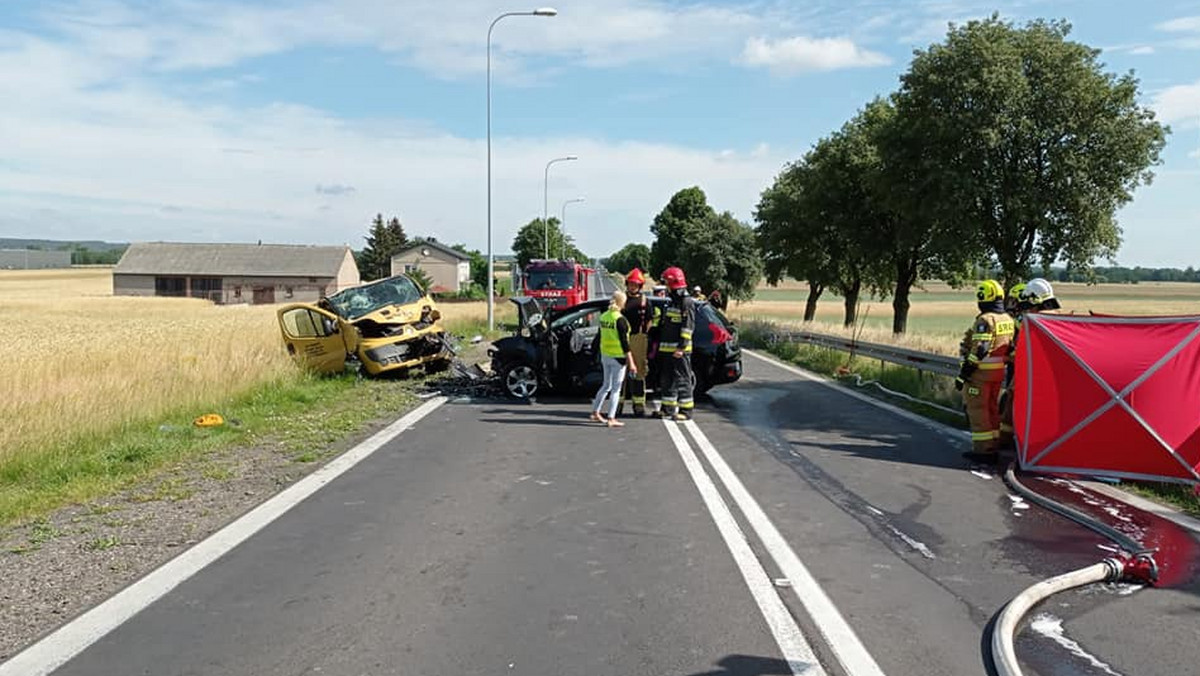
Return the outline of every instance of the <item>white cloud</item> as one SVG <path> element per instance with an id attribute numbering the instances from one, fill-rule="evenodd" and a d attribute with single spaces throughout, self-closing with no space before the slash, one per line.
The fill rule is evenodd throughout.
<path id="1" fill-rule="evenodd" d="M 1140 45 L 1142 46 L 1137 46 L 1129 50 L 1130 55 L 1152 55 L 1156 53 L 1154 47 L 1147 45 Z"/>
<path id="2" fill-rule="evenodd" d="M 1161 31 L 1170 32 L 1200 32 L 1200 16 L 1191 16 L 1189 17 L 1182 17 L 1174 19 L 1159 24 L 1155 27 Z"/>
<path id="3" fill-rule="evenodd" d="M 44 39 L 25 38 L 0 47 L 0 92 L 0 148 L 0 230 L 14 236 L 91 237 L 120 240 L 264 241 L 360 244 L 367 223 L 377 211 L 399 215 L 411 231 L 485 248 L 485 143 L 403 120 L 346 120 L 309 107 L 280 103 L 248 109 L 216 105 L 189 105 L 152 87 L 111 61 L 90 58 Z M 704 187 L 714 205 L 747 219 L 758 194 L 788 157 L 764 145 L 728 153 L 663 144 L 610 142 L 584 137 L 494 140 L 494 248 L 506 252 L 518 226 L 541 213 L 544 159 L 568 148 L 582 159 L 552 176 L 551 196 L 585 194 L 588 208 L 575 211 L 568 226 L 586 251 L 608 253 L 628 241 L 648 239 L 648 223 L 675 190 L 696 184 Z"/>
<path id="4" fill-rule="evenodd" d="M 1151 106 L 1162 120 L 1168 123 L 1180 123 L 1184 126 L 1194 126 L 1200 123 L 1200 80 L 1191 84 L 1177 85 L 1161 91 L 1153 99 Z"/>
<path id="5" fill-rule="evenodd" d="M 1184 49 L 1200 49 L 1200 16 L 1179 17 L 1159 24 L 1155 27 L 1161 31 L 1175 34 L 1180 36 L 1166 42 L 1168 46 Z"/>
<path id="6" fill-rule="evenodd" d="M 878 66 L 890 64 L 890 59 L 883 54 L 861 48 L 848 38 L 815 38 L 798 36 L 775 41 L 759 37 L 748 38 L 739 61 L 744 65 L 756 67 L 766 67 L 777 73 L 795 73 Z"/>
<path id="7" fill-rule="evenodd" d="M 256 6 L 212 1 L 177 0 L 133 6 L 121 1 L 83 1 L 43 12 L 44 19 L 91 54 L 106 60 L 140 64 L 159 71 L 214 68 L 307 45 L 366 45 L 393 55 L 399 60 L 445 78 L 478 73 L 485 69 L 484 46 L 489 20 L 500 12 L 491 0 L 461 0 L 451 4 L 436 0 L 307 0 L 282 6 Z M 786 3 L 739 6 L 696 5 L 680 6 L 660 1 L 610 0 L 604 3 L 562 0 L 558 17 L 512 17 L 497 25 L 493 35 L 493 68 L 500 76 L 516 70 L 516 62 L 531 56 L 574 60 L 595 68 L 682 56 L 719 61 L 736 52 L 746 37 L 789 24 Z"/>

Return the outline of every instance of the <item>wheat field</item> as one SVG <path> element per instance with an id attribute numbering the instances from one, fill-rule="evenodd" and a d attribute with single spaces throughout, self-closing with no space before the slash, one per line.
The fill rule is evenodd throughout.
<path id="1" fill-rule="evenodd" d="M 891 334 L 892 310 L 890 301 L 873 301 L 865 297 L 859 305 L 857 326 L 848 329 L 842 326 L 843 300 L 826 292 L 819 301 L 816 321 L 806 329 L 838 335 L 856 335 L 865 341 L 895 343 L 919 350 L 954 355 L 963 332 L 970 324 L 976 312 L 972 289 L 954 289 L 942 283 L 929 283 L 912 293 L 907 335 L 896 338 Z M 1054 283 L 1056 295 L 1065 309 L 1085 314 L 1090 310 L 1099 313 L 1126 315 L 1163 315 L 1200 314 L 1200 283 L 1088 284 Z M 807 285 L 788 280 L 775 287 L 761 286 L 753 301 L 729 305 L 728 314 L 740 321 L 767 321 L 790 326 L 799 326 L 804 313 Z"/>
<path id="2" fill-rule="evenodd" d="M 265 382 L 298 377 L 298 372 L 283 352 L 272 306 L 217 306 L 197 299 L 114 297 L 111 292 L 111 270 L 106 268 L 80 268 L 67 270 L 0 271 L 0 365 L 4 394 L 0 399 L 0 464 L 17 455 L 65 450 L 75 440 L 189 408 L 202 415 L 207 409 Z"/>

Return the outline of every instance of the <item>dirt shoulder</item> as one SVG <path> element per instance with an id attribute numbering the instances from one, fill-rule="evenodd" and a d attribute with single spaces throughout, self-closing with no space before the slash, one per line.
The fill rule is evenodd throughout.
<path id="1" fill-rule="evenodd" d="M 85 504 L 69 506 L 30 523 L 0 529 L 0 663 L 200 541 L 395 420 L 436 391 L 451 397 L 472 395 L 480 386 L 451 377 L 445 379 L 371 383 L 355 395 L 373 403 L 378 415 L 350 431 L 340 431 L 337 441 L 301 451 L 289 435 L 194 456 L 154 473 L 153 477 L 117 494 Z M 474 365 L 487 356 L 485 344 L 462 349 L 463 362 Z M 310 421 L 296 420 L 298 436 L 315 439 Z M 380 400 L 388 404 L 387 410 L 379 410 Z M 353 401 L 342 400 L 338 406 L 353 405 Z"/>

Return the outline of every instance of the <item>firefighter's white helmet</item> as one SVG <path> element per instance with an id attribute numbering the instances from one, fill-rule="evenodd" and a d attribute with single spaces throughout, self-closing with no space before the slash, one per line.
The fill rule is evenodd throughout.
<path id="1" fill-rule="evenodd" d="M 1055 298 L 1053 288 L 1049 282 L 1043 278 L 1036 278 L 1029 281 L 1021 293 L 1021 299 L 1033 306 L 1037 306 L 1042 304 L 1048 300 Z"/>

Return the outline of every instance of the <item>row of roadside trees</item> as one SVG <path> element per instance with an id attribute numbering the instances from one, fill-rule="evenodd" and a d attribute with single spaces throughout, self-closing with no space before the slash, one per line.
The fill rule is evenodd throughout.
<path id="1" fill-rule="evenodd" d="M 1114 257 L 1122 239 L 1115 212 L 1131 200 L 1134 189 L 1151 180 L 1168 132 L 1138 100 L 1138 83 L 1132 73 L 1115 75 L 1105 72 L 1097 50 L 1069 39 L 1070 26 L 1064 22 L 1037 20 L 1020 27 L 996 17 L 951 27 L 945 41 L 917 51 L 895 94 L 871 101 L 837 131 L 817 142 L 803 157 L 787 166 L 763 193 L 756 209 L 757 235 L 769 283 L 788 277 L 806 280 L 810 290 L 805 320 L 814 318 L 817 299 L 829 288 L 845 298 L 845 322 L 852 325 L 861 294 L 892 298 L 894 333 L 906 331 L 910 291 L 922 280 L 966 281 L 976 267 L 999 270 L 1005 287 L 1057 263 L 1065 264 L 1068 275 L 1088 275 L 1097 259 Z"/>

